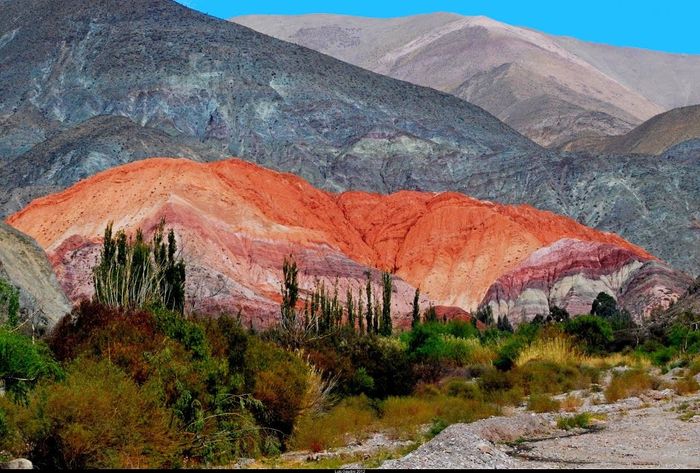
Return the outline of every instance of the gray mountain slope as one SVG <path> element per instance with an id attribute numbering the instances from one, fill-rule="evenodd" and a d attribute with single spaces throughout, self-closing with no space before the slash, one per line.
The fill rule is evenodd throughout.
<path id="1" fill-rule="evenodd" d="M 653 117 L 624 135 L 605 137 L 600 137 L 590 140 L 579 138 L 565 144 L 562 148 L 568 150 L 575 150 L 611 154 L 652 154 L 657 155 L 682 142 L 700 138 L 700 105 L 673 109 Z"/>
<path id="2" fill-rule="evenodd" d="M 415 16 L 383 19 L 321 14 L 292 16 L 260 15 L 237 17 L 232 20 L 273 36 L 303 45 L 376 72 L 452 93 L 484 108 L 514 128 L 542 145 L 555 147 L 574 138 L 622 134 L 654 115 L 675 107 L 700 103 L 700 56 L 672 54 L 588 43 L 571 38 L 550 35 L 526 28 L 508 25 L 483 17 L 467 17 L 454 14 L 437 13 Z M 502 109 L 503 97 L 508 97 L 521 114 L 508 113 Z M 536 113 L 527 120 L 522 120 L 528 110 L 541 111 L 546 107 L 547 114 Z M 600 117 L 603 124 L 598 126 L 590 117 Z"/>
<path id="3" fill-rule="evenodd" d="M 44 252 L 33 239 L 0 221 L 0 277 L 8 281 L 19 290 L 21 319 L 30 321 L 22 328 L 27 332 L 31 331 L 31 323 L 38 334 L 53 327 L 59 319 L 71 311 L 71 305 L 60 287 L 52 268 Z"/>

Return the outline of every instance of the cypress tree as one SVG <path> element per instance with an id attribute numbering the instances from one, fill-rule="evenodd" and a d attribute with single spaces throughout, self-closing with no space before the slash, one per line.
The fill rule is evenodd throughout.
<path id="1" fill-rule="evenodd" d="M 494 325 L 494 321 L 493 316 L 492 309 L 490 305 L 483 305 L 477 309 L 476 315 L 476 319 L 480 321 L 487 326 L 491 326 Z"/>
<path id="2" fill-rule="evenodd" d="M 365 274 L 367 279 L 366 284 L 366 298 L 367 302 L 366 317 L 366 321 L 367 333 L 371 333 L 373 330 L 373 319 L 372 296 L 371 278 L 371 274 L 368 270 Z"/>
<path id="3" fill-rule="evenodd" d="M 437 322 L 437 315 L 436 311 L 434 307 L 431 302 L 429 307 L 426 311 L 424 315 L 424 319 L 426 323 L 435 322 Z"/>
<path id="4" fill-rule="evenodd" d="M 291 254 L 288 259 L 286 255 L 283 262 L 283 273 L 282 294 L 281 313 L 283 325 L 291 329 L 296 320 L 296 314 L 295 309 L 298 298 L 298 283 L 297 278 L 298 274 L 297 265 Z"/>
<path id="5" fill-rule="evenodd" d="M 363 310 L 364 310 L 362 297 L 362 293 L 361 288 L 358 288 L 358 306 L 357 310 L 358 318 L 357 316 L 358 322 L 358 333 L 362 335 L 365 333 L 364 324 L 364 314 Z"/>
<path id="6" fill-rule="evenodd" d="M 381 309 L 379 305 L 379 303 L 377 299 L 374 300 L 374 301 L 372 325 L 374 334 L 378 334 L 379 332 L 379 321 L 381 314 Z"/>
<path id="7" fill-rule="evenodd" d="M 419 301 L 420 293 L 419 288 L 416 288 L 414 295 L 413 303 L 412 308 L 412 328 L 416 327 L 420 324 L 420 320 Z"/>
<path id="8" fill-rule="evenodd" d="M 346 295 L 347 317 L 347 325 L 354 333 L 355 329 L 355 324 L 354 307 L 351 289 L 348 287 Z"/>
<path id="9" fill-rule="evenodd" d="M 392 284 L 392 280 L 391 276 L 388 272 L 384 272 L 382 276 L 383 288 L 383 294 L 382 311 L 380 327 L 380 333 L 384 336 L 390 336 L 392 332 L 391 307 Z"/>
<path id="10" fill-rule="evenodd" d="M 513 328 L 507 316 L 503 315 L 504 316 L 498 316 L 498 320 L 497 325 L 498 330 L 504 331 L 512 333 L 513 332 Z"/>

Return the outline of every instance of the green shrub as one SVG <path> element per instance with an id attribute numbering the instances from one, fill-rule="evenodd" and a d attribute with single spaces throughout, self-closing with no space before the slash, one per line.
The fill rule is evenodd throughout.
<path id="1" fill-rule="evenodd" d="M 603 318 L 591 315 L 582 315 L 568 321 L 564 325 L 564 331 L 578 340 L 583 344 L 587 352 L 591 354 L 605 352 L 608 348 L 609 344 L 613 341 L 613 333 L 612 328 L 609 322 Z"/>
<path id="2" fill-rule="evenodd" d="M 592 417 L 589 413 L 584 412 L 573 416 L 563 416 L 557 418 L 557 426 L 559 429 L 568 430 L 572 429 L 577 428 L 587 429 L 591 427 L 591 423 Z"/>
<path id="3" fill-rule="evenodd" d="M 29 337 L 12 331 L 0 325 L 0 380 L 4 385 L 5 390 L 18 400 L 24 400 L 30 388 L 43 378 L 60 378 L 62 374 L 60 367 L 54 360 L 52 354 L 44 343 L 39 341 L 35 342 Z"/>
<path id="4" fill-rule="evenodd" d="M 263 425 L 276 430 L 285 435 L 291 434 L 296 420 L 304 408 L 305 395 L 308 387 L 309 373 L 307 365 L 295 354 L 285 350 L 272 343 L 263 341 L 256 338 L 251 338 L 246 353 L 246 377 L 247 389 L 252 393 L 254 398 L 262 402 L 264 407 L 258 411 L 258 418 Z"/>
<path id="5" fill-rule="evenodd" d="M 434 437 L 440 433 L 450 425 L 444 420 L 440 418 L 435 418 L 432 423 L 428 432 L 430 437 Z"/>
<path id="6" fill-rule="evenodd" d="M 511 377 L 506 373 L 496 369 L 489 369 L 484 371 L 478 381 L 479 388 L 485 393 L 492 393 L 498 391 L 505 391 L 511 389 L 513 385 Z"/>
<path id="7" fill-rule="evenodd" d="M 135 468 L 172 467 L 178 465 L 181 454 L 180 437 L 170 416 L 160 405 L 160 400 L 136 385 L 127 375 L 106 360 L 99 362 L 79 358 L 68 367 L 66 379 L 58 384 L 42 384 L 32 395 L 23 420 L 19 424 L 25 440 L 31 451 L 30 456 L 37 466 L 48 468 Z"/>
<path id="8" fill-rule="evenodd" d="M 678 353 L 677 349 L 673 347 L 665 347 L 657 350 L 653 352 L 649 355 L 652 362 L 655 366 L 663 367 L 671 361 Z"/>
<path id="9" fill-rule="evenodd" d="M 483 400 L 483 395 L 477 383 L 460 379 L 450 379 L 445 386 L 445 392 L 448 396 L 457 397 L 474 400 Z"/>
<path id="10" fill-rule="evenodd" d="M 17 326 L 19 322 L 19 291 L 7 281 L 1 278 L 0 279 L 0 325 L 5 324 L 12 329 Z"/>

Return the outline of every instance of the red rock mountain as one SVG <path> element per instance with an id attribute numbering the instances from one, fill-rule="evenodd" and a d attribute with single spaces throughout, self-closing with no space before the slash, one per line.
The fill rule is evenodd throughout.
<path id="1" fill-rule="evenodd" d="M 206 164 L 180 159 L 154 158 L 110 169 L 59 193 L 38 199 L 8 219 L 10 224 L 34 237 L 47 251 L 61 283 L 72 301 L 92 294 L 90 271 L 99 253 L 100 238 L 108 221 L 118 228 L 151 230 L 162 217 L 174 228 L 188 264 L 188 296 L 194 309 L 212 312 L 240 310 L 263 326 L 277 316 L 282 258 L 294 253 L 302 274 L 302 288 L 310 288 L 316 278 L 332 286 L 337 277 L 341 300 L 349 287 L 356 293 L 363 287 L 366 269 L 374 267 L 373 280 L 379 283 L 379 269 L 389 269 L 395 274 L 394 312 L 400 324 L 407 324 L 414 287 L 420 286 L 424 305 L 430 300 L 436 304 L 473 310 L 501 276 L 525 279 L 524 286 L 541 277 L 520 267 L 562 240 L 576 242 L 584 257 L 569 261 L 564 271 L 551 277 L 562 278 L 589 272 L 591 258 L 597 260 L 596 279 L 619 273 L 621 266 L 655 260 L 653 256 L 613 234 L 596 231 L 567 218 L 526 206 L 507 206 L 476 200 L 458 193 L 425 193 L 404 191 L 389 195 L 352 192 L 337 194 L 320 191 L 296 176 L 276 172 L 236 159 Z M 599 247 L 608 248 L 619 257 L 609 259 L 596 257 Z M 576 304 L 583 310 L 596 294 L 589 290 Z M 560 265 L 572 255 L 566 252 L 551 255 Z M 508 289 L 509 297 L 517 302 L 514 290 Z M 619 284 L 609 286 L 613 296 Z M 624 274 L 631 278 L 632 268 Z"/>

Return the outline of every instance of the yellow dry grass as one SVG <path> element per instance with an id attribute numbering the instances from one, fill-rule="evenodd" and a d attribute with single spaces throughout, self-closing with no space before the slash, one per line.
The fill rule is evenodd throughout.
<path id="1" fill-rule="evenodd" d="M 552 337 L 554 338 L 539 339 L 521 351 L 516 361 L 516 366 L 522 366 L 526 364 L 530 361 L 546 361 L 564 365 L 569 363 L 578 364 L 584 364 L 588 359 L 585 355 L 574 346 L 570 339 L 562 336 Z"/>

